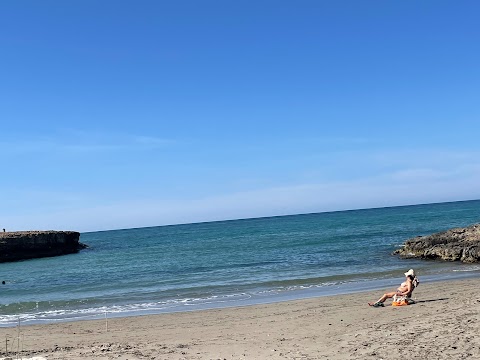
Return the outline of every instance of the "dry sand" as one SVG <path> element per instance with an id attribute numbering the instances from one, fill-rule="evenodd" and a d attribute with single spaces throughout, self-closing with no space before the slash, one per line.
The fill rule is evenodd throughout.
<path id="1" fill-rule="evenodd" d="M 17 358 L 42 357 L 50 359 L 273 359 L 480 359 L 480 295 L 479 291 L 480 279 L 421 284 L 414 294 L 418 304 L 400 307 L 371 308 L 366 303 L 379 298 L 383 291 L 379 291 L 235 308 L 112 319 L 108 320 L 108 332 L 104 320 L 26 326 L 20 327 L 20 339 L 24 350 Z M 0 356 L 5 357 L 5 339 L 8 335 L 10 347 L 14 347 L 14 353 L 9 354 L 15 360 L 18 328 L 0 328 Z"/>

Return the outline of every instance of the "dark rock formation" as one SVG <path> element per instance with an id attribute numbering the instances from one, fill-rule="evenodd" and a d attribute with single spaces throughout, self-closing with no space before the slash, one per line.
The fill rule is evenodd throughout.
<path id="1" fill-rule="evenodd" d="M 480 224 L 476 224 L 471 226 L 463 228 L 457 228 L 442 232 L 437 233 L 427 236 L 419 236 L 415 238 L 407 240 L 402 248 L 395 251 L 394 254 L 397 254 L 404 258 L 441 259 L 447 261 L 461 261 L 467 263 L 480 262 Z"/>
<path id="2" fill-rule="evenodd" d="M 80 233 L 72 231 L 23 231 L 21 232 L 0 232 L 0 263 L 5 262 L 61 255 L 75 253 L 87 246 L 79 242 Z"/>

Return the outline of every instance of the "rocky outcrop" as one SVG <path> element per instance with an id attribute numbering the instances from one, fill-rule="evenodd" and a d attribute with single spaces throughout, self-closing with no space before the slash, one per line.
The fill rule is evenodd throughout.
<path id="1" fill-rule="evenodd" d="M 86 248 L 87 246 L 79 242 L 80 233 L 73 231 L 24 231 L 20 232 L 0 232 L 0 262 L 5 262 L 29 259 L 62 255 L 75 253 L 82 249 Z"/>
<path id="2" fill-rule="evenodd" d="M 404 258 L 440 259 L 447 261 L 461 261 L 467 263 L 480 262 L 480 224 L 476 224 L 471 226 L 463 228 L 457 228 L 442 232 L 437 233 L 427 236 L 420 236 L 407 240 L 402 248 L 395 251 L 394 254 L 397 254 Z"/>

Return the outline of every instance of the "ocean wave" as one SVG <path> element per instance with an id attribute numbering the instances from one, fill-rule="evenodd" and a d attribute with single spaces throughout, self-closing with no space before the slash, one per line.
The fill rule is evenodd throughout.
<path id="1" fill-rule="evenodd" d="M 458 269 L 454 269 L 451 271 L 456 272 L 471 272 L 478 271 L 480 270 L 480 266 L 471 266 L 467 268 Z"/>
<path id="2" fill-rule="evenodd" d="M 153 313 L 171 312 L 177 309 L 177 311 L 188 310 L 188 307 L 196 307 L 214 304 L 220 305 L 230 302 L 234 302 L 238 303 L 250 299 L 253 295 L 245 293 L 238 294 L 216 295 L 200 298 L 185 298 L 154 302 L 148 302 L 120 305 L 106 305 L 81 309 L 77 308 L 69 308 L 55 309 L 43 311 L 30 311 L 26 312 L 20 311 L 16 313 L 4 315 L 0 315 L 0 327 L 16 326 L 19 322 L 22 324 L 26 324 L 46 322 L 58 322 L 84 320 L 98 319 L 106 317 L 115 317 L 122 315 L 134 314 L 139 315 L 144 312 Z M 26 304 L 8 304 L 9 307 L 17 306 L 18 310 L 27 308 Z"/>

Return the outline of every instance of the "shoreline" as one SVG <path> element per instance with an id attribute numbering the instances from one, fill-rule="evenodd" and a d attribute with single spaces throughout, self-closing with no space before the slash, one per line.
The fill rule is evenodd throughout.
<path id="1" fill-rule="evenodd" d="M 480 283 L 480 278 L 421 283 L 412 296 L 417 299 L 417 304 L 400 308 L 388 306 L 384 308 L 371 308 L 365 303 L 378 299 L 384 291 L 392 291 L 390 287 L 380 290 L 238 307 L 94 320 L 89 320 L 5 328 L 0 328 L 0 340 L 9 339 L 19 349 L 23 349 L 22 356 L 43 356 L 49 359 L 115 358 L 122 359 L 142 359 L 155 357 L 165 359 L 241 358 L 256 359 L 281 359 L 285 358 L 328 359 L 362 358 L 369 356 L 376 359 L 389 358 L 395 355 L 410 358 L 458 358 L 462 353 L 464 358 L 480 358 L 480 340 L 476 335 L 480 329 L 480 295 L 476 292 Z M 4 344 L 0 349 L 0 356 L 6 356 Z"/>
<path id="2" fill-rule="evenodd" d="M 0 329 L 5 328 L 17 327 L 20 320 L 22 326 L 57 324 L 84 321 L 102 320 L 106 318 L 111 319 L 191 312 L 272 304 L 284 302 L 353 294 L 369 291 L 378 291 L 384 288 L 396 288 L 403 274 L 397 276 L 385 278 L 359 279 L 335 284 L 323 285 L 315 285 L 292 290 L 272 289 L 259 295 L 254 293 L 235 294 L 233 300 L 231 295 L 226 295 L 225 298 L 220 297 L 216 299 L 193 299 L 189 302 L 182 302 L 166 305 L 160 305 L 149 308 L 141 308 L 141 304 L 133 304 L 137 309 L 111 311 L 107 309 L 85 312 L 81 310 L 77 313 L 54 315 L 46 314 L 32 319 L 30 314 L 15 314 L 3 315 L 4 319 L 0 325 Z M 474 269 L 466 271 L 450 271 L 446 273 L 420 276 L 421 284 L 428 283 L 480 278 L 480 270 Z"/>

